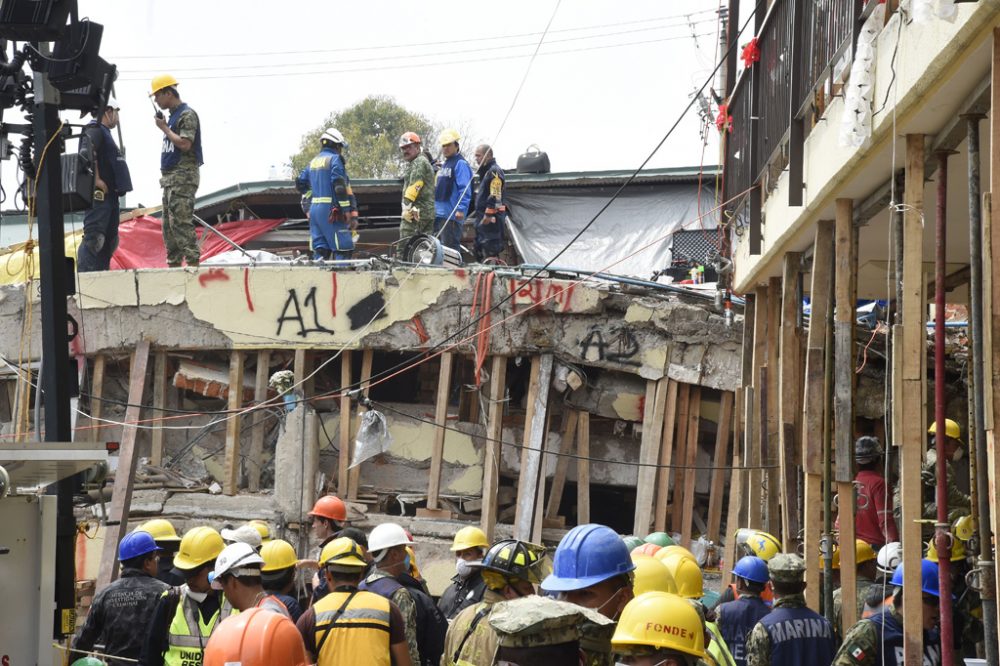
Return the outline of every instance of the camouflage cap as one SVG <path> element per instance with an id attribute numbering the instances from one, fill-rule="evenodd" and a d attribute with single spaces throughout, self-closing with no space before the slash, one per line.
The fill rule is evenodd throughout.
<path id="1" fill-rule="evenodd" d="M 614 622 L 595 611 L 547 597 L 534 595 L 496 604 L 489 616 L 490 625 L 496 631 L 501 647 L 523 648 L 559 644 L 596 638 L 595 634 L 607 633 L 607 642 L 614 630 Z"/>
<path id="2" fill-rule="evenodd" d="M 796 554 L 791 554 L 781 553 L 772 558 L 768 563 L 768 569 L 771 579 L 776 582 L 785 582 L 789 583 L 802 582 L 806 566 L 803 558 Z"/>

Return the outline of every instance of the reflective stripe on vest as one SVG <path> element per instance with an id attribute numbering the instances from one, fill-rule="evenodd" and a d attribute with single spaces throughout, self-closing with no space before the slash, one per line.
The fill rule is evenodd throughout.
<path id="1" fill-rule="evenodd" d="M 167 640 L 169 647 L 163 656 L 164 666 L 189 666 L 202 663 L 204 646 L 215 627 L 220 621 L 238 612 L 234 610 L 228 601 L 224 601 L 221 608 L 209 620 L 207 624 L 203 622 L 197 606 L 184 592 L 182 587 L 181 597 L 168 630 Z"/>
<path id="2" fill-rule="evenodd" d="M 332 203 L 333 199 L 332 197 L 313 197 L 311 200 L 312 203 L 316 203 L 320 204 L 325 203 Z"/>
<path id="3" fill-rule="evenodd" d="M 379 666 L 390 666 L 389 640 L 390 632 L 390 601 L 372 592 L 358 591 L 343 612 L 337 613 L 351 593 L 347 592 L 331 592 L 314 604 L 316 616 L 314 644 L 322 646 L 316 662 L 321 666 L 352 666 L 356 664 L 371 664 Z M 323 638 L 328 632 L 332 634 L 327 638 Z"/>

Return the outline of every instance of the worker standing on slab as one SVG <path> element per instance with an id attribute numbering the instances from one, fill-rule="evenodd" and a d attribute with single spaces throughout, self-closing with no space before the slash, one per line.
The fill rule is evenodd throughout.
<path id="1" fill-rule="evenodd" d="M 768 564 L 756 556 L 744 556 L 736 564 L 732 572 L 736 582 L 737 599 L 721 604 L 716 609 L 717 623 L 721 634 L 737 666 L 745 666 L 746 638 L 755 625 L 770 611 L 770 607 L 760 598 L 769 580 Z"/>
<path id="2" fill-rule="evenodd" d="M 294 590 L 298 559 L 293 546 L 286 541 L 279 539 L 270 540 L 262 546 L 260 553 L 264 563 L 261 567 L 261 574 L 263 586 L 266 593 L 274 596 L 284 605 L 293 621 L 297 621 L 303 612 L 296 598 L 290 595 Z"/>
<path id="3" fill-rule="evenodd" d="M 163 192 L 162 229 L 168 267 L 180 267 L 185 259 L 189 267 L 198 267 L 200 260 L 200 252 L 193 222 L 195 196 L 200 183 L 200 168 L 204 162 L 203 158 L 201 125 L 197 113 L 181 100 L 177 88 L 179 84 L 176 78 L 171 75 L 160 75 L 152 79 L 150 95 L 158 107 L 169 112 L 169 119 L 165 119 L 161 112 L 157 112 L 154 119 L 157 127 L 163 132 L 160 184 Z"/>
<path id="4" fill-rule="evenodd" d="M 491 146 L 482 143 L 475 149 L 475 159 L 478 166 L 479 184 L 476 192 L 474 213 L 476 234 L 475 241 L 475 254 L 478 261 L 483 262 L 489 259 L 497 259 L 504 248 L 507 211 L 505 200 L 505 174 L 495 160 Z"/>
<path id="5" fill-rule="evenodd" d="M 694 666 L 710 659 L 705 650 L 704 634 L 698 614 L 685 600 L 673 594 L 653 591 L 642 594 L 627 604 L 617 625 L 611 642 L 619 663 L 640 666 Z"/>
<path id="6" fill-rule="evenodd" d="M 434 230 L 435 206 L 434 191 L 433 187 L 435 175 L 431 161 L 423 150 L 421 137 L 414 132 L 406 132 L 399 138 L 399 148 L 406 164 L 403 175 L 403 185 L 402 208 L 400 228 L 400 239 L 414 235 L 430 233 Z"/>
<path id="7" fill-rule="evenodd" d="M 477 527 L 467 526 L 457 531 L 450 549 L 456 556 L 456 574 L 448 588 L 443 592 L 438 603 L 438 607 L 447 620 L 451 620 L 463 609 L 476 604 L 482 599 L 486 586 L 481 574 L 482 569 L 473 565 L 482 561 L 485 550 L 489 548 L 489 543 L 484 532 Z"/>
<path id="8" fill-rule="evenodd" d="M 306 666 L 310 663 L 301 637 L 295 625 L 286 617 L 261 609 L 253 608 L 227 619 L 219 625 L 206 646 L 203 666 L 231 666 L 237 664 L 241 666 Z"/>
<path id="9" fill-rule="evenodd" d="M 211 589 L 222 591 L 226 600 L 238 611 L 244 611 L 250 608 L 261 608 L 290 617 L 290 613 L 284 603 L 274 595 L 270 595 L 264 590 L 261 577 L 261 568 L 265 561 L 250 544 L 238 542 L 225 547 L 216 560 L 214 570 L 210 576 Z"/>
<path id="10" fill-rule="evenodd" d="M 434 231 L 445 246 L 460 252 L 465 216 L 470 204 L 472 192 L 472 169 L 460 151 L 460 135 L 455 129 L 445 129 L 439 136 L 439 143 L 445 160 L 437 174 L 435 185 L 435 210 Z"/>
<path id="11" fill-rule="evenodd" d="M 349 260 L 354 249 L 353 233 L 357 226 L 357 205 L 353 195 L 347 173 L 344 152 L 348 146 L 342 134 L 333 126 L 323 132 L 320 138 L 321 150 L 300 173 L 296 180 L 296 188 L 303 193 L 310 192 L 309 220 L 313 258 L 317 260 Z"/>
<path id="12" fill-rule="evenodd" d="M 185 584 L 178 588 L 172 588 L 162 593 L 151 621 L 148 635 L 140 661 L 143 666 L 182 666 L 201 663 L 208 639 L 218 624 L 234 612 L 233 606 L 211 587 L 209 576 L 224 545 L 221 535 L 212 528 L 201 526 L 190 529 L 182 539 L 178 554 L 174 561 L 175 567 L 185 578 Z"/>
<path id="13" fill-rule="evenodd" d="M 849 630 L 833 662 L 834 666 L 904 666 L 903 650 L 904 642 L 903 618 L 902 613 L 904 568 L 902 564 L 896 569 L 891 582 L 894 587 L 894 593 L 890 605 L 871 618 L 861 620 Z M 924 558 L 921 562 L 922 617 L 924 656 L 923 663 L 928 666 L 934 666 L 940 663 L 941 651 L 939 635 L 937 631 L 939 620 L 939 606 L 938 565 Z"/>
<path id="14" fill-rule="evenodd" d="M 159 548 L 151 535 L 144 531 L 135 531 L 126 535 L 119 544 L 118 558 L 122 566 L 121 577 L 99 591 L 94 598 L 85 623 L 73 644 L 74 652 L 89 652 L 98 644 L 103 645 L 103 653 L 113 657 L 123 657 L 133 661 L 139 658 L 148 625 L 161 594 L 168 589 L 167 585 L 155 577 L 158 569 Z M 109 658 L 108 663 L 112 666 L 126 666 L 130 663 Z"/>
<path id="15" fill-rule="evenodd" d="M 317 559 L 324 546 L 338 536 L 347 521 L 347 511 L 346 506 L 340 498 L 334 495 L 326 495 L 319 498 L 315 503 L 312 509 L 307 515 L 307 519 L 310 524 L 310 534 L 313 540 L 318 544 L 315 550 Z M 317 601 L 325 595 L 327 591 L 325 579 L 320 575 L 314 580 L 313 593 L 313 602 Z M 301 564 L 312 569 L 319 566 L 316 560 L 306 560 Z"/>
<path id="16" fill-rule="evenodd" d="M 827 619 L 805 606 L 804 587 L 805 562 L 800 556 L 781 553 L 768 562 L 768 570 L 774 588 L 775 599 L 772 611 L 761 619 L 748 635 L 746 647 L 746 666 L 830 666 L 837 648 L 832 626 Z"/>
<path id="17" fill-rule="evenodd" d="M 329 542 L 324 548 L 320 560 L 323 575 L 331 592 L 308 609 L 296 624 L 310 653 L 318 666 L 353 666 L 357 664 L 370 664 L 378 666 L 412 666 L 411 652 L 406 635 L 404 618 L 397 605 L 382 595 L 358 589 L 368 564 L 360 546 L 345 536 Z"/>
<path id="18" fill-rule="evenodd" d="M 623 541 L 611 528 L 597 524 L 584 524 L 571 529 L 561 540 L 554 555 L 553 572 L 541 583 L 542 590 L 557 594 L 559 599 L 595 610 L 613 620 L 617 619 L 626 605 L 633 597 L 633 573 L 635 566 Z"/>
<path id="19" fill-rule="evenodd" d="M 875 581 L 878 573 L 877 562 L 877 556 L 869 543 L 857 538 L 855 550 L 856 574 L 856 597 L 855 601 L 857 617 L 862 616 L 866 602 L 870 595 L 877 592 L 879 587 Z M 843 608 L 842 587 L 837 587 L 833 592 L 833 598 L 835 623 L 838 627 L 842 625 Z"/>
<path id="20" fill-rule="evenodd" d="M 128 166 L 111 133 L 119 124 L 119 106 L 114 97 L 110 97 L 101 114 L 95 113 L 94 119 L 84 127 L 81 143 L 81 153 L 89 152 L 95 175 L 95 185 L 92 204 L 84 218 L 84 231 L 77 255 L 77 272 L 104 271 L 109 269 L 111 259 L 118 245 L 118 233 L 120 213 L 120 197 L 133 189 Z"/>
<path id="21" fill-rule="evenodd" d="M 168 520 L 160 518 L 150 520 L 140 525 L 137 530 L 146 532 L 153 536 L 160 551 L 158 570 L 155 577 L 171 586 L 181 586 L 184 582 L 184 578 L 174 571 L 173 560 L 181 541 L 173 525 Z"/>
<path id="22" fill-rule="evenodd" d="M 884 460 L 884 452 L 878 439 L 871 436 L 862 436 L 855 441 L 854 456 L 858 469 L 854 482 L 857 489 L 857 505 L 855 509 L 855 526 L 857 538 L 870 544 L 872 549 L 876 551 L 887 543 L 899 540 L 899 535 L 891 507 L 892 487 L 883 474 Z M 839 529 L 839 515 L 835 526 Z"/>

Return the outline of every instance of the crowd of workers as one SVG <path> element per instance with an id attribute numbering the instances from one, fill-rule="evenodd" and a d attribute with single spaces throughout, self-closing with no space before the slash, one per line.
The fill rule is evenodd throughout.
<path id="1" fill-rule="evenodd" d="M 475 224 L 475 256 L 480 262 L 498 257 L 503 248 L 507 209 L 504 200 L 505 175 L 494 158 L 491 146 L 483 144 L 475 148 L 475 161 L 478 166 L 479 186 L 475 187 L 472 167 L 461 152 L 459 132 L 446 128 L 438 138 L 442 159 L 437 165 L 418 134 L 409 130 L 399 138 L 398 146 L 405 165 L 400 216 L 400 239 L 433 232 L 445 246 L 460 252 L 464 224 L 468 216 Z M 201 257 L 195 228 L 194 203 L 204 161 L 200 120 L 197 113 L 180 98 L 178 79 L 170 75 L 160 75 L 152 79 L 150 96 L 158 109 L 153 120 L 163 134 L 161 151 L 162 231 L 168 267 L 198 267 Z M 297 176 L 296 186 L 303 195 L 303 208 L 308 213 L 313 259 L 350 259 L 355 247 L 359 210 L 347 172 L 348 143 L 338 129 L 330 127 L 320 135 L 321 150 Z M 80 152 L 90 155 L 96 180 L 93 203 L 85 214 L 83 236 L 78 253 L 78 269 L 82 272 L 108 270 L 118 242 L 119 198 L 133 189 L 128 166 L 110 131 L 119 126 L 119 106 L 113 96 L 85 128 Z"/>

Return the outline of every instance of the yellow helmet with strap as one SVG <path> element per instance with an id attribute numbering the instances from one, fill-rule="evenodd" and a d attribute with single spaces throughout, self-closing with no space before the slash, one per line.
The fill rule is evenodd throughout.
<path id="1" fill-rule="evenodd" d="M 653 591 L 642 594 L 630 601 L 624 608 L 611 641 L 614 649 L 625 654 L 636 647 L 672 650 L 705 659 L 705 635 L 703 623 L 694 608 L 680 596 L 664 592 Z"/>

